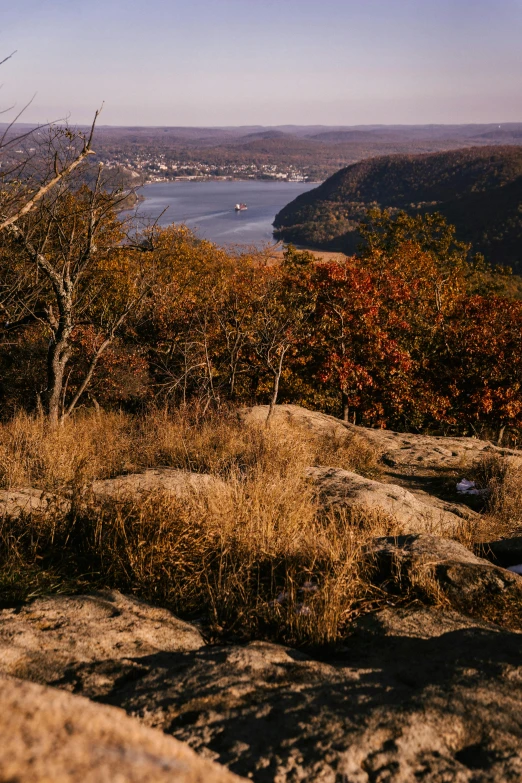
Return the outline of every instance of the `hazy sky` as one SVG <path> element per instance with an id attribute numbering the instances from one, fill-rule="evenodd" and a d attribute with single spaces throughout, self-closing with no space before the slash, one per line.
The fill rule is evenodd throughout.
<path id="1" fill-rule="evenodd" d="M 1 68 L 1 106 L 15 102 L 20 106 L 36 92 L 36 98 L 24 117 L 28 122 L 50 120 L 69 114 L 72 122 L 87 122 L 102 101 L 106 101 L 100 124 L 178 125 L 448 123 L 522 121 L 522 0 L 182 0 L 0 0 L 0 53 L 4 56 L 16 48 L 17 55 Z"/>

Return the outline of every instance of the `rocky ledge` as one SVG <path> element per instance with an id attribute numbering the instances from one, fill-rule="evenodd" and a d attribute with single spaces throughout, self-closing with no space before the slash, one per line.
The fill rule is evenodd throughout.
<path id="1" fill-rule="evenodd" d="M 2 737 L 10 766 L 0 767 L 0 780 L 39 781 L 229 780 L 214 770 L 177 773 L 175 763 L 177 747 L 161 735 L 140 728 L 158 729 L 191 746 L 202 758 L 218 762 L 237 774 L 265 783 L 318 783 L 442 782 L 479 783 L 522 780 L 522 681 L 521 636 L 492 623 L 466 616 L 450 608 L 389 608 L 358 620 L 344 646 L 322 659 L 275 644 L 255 642 L 246 645 L 206 646 L 197 629 L 164 611 L 114 592 L 86 596 L 41 598 L 21 607 L 3 610 L 0 617 L 0 675 L 45 684 L 125 710 L 135 721 L 52 690 L 4 683 L 1 702 L 18 717 L 12 722 L 2 710 Z M 439 552 L 442 582 L 448 578 L 448 568 L 470 567 L 475 601 L 484 600 L 499 572 L 507 575 L 504 590 L 521 592 L 522 579 L 456 548 Z M 405 570 L 417 557 L 425 557 L 429 541 L 416 539 L 416 546 L 410 541 L 380 541 L 375 548 L 384 570 L 398 547 Z M 57 769 L 67 746 L 72 773 L 44 778 L 45 758 L 53 759 L 50 771 Z M 110 777 L 110 758 L 122 765 L 121 777 Z M 93 746 L 97 752 L 86 762 Z"/>
<path id="2" fill-rule="evenodd" d="M 249 644 L 207 645 L 198 625 L 184 622 L 169 612 L 112 590 L 84 596 L 49 596 L 0 611 L 0 687 L 3 709 L 0 717 L 3 751 L 0 755 L 0 781 L 37 782 L 229 781 L 237 775 L 263 783 L 516 783 L 522 779 L 522 577 L 507 569 L 522 562 L 522 538 L 484 541 L 473 551 L 449 536 L 465 541 L 465 528 L 481 518 L 477 510 L 440 490 L 454 474 L 479 456 L 500 454 L 518 464 L 521 455 L 472 438 L 443 439 L 354 429 L 375 446 L 385 467 L 371 478 L 328 466 L 312 466 L 308 471 L 323 507 L 363 507 L 397 520 L 401 535 L 375 537 L 364 550 L 373 583 L 381 594 L 380 610 L 357 619 L 342 645 L 323 653 L 307 653 L 259 640 Z M 95 494 L 113 497 L 157 491 L 179 493 L 197 491 L 213 477 L 194 477 L 175 471 L 153 471 L 96 483 Z M 289 421 L 317 433 L 339 437 L 355 428 L 328 417 L 291 406 L 279 406 L 272 425 Z M 13 499 L 4 497 L 4 513 L 19 513 L 24 501 L 37 510 L 39 500 L 29 488 Z M 243 412 L 244 419 L 263 420 L 266 407 Z M 421 604 L 420 594 L 436 596 L 435 607 Z M 403 589 L 408 601 L 397 601 L 397 591 Z"/>

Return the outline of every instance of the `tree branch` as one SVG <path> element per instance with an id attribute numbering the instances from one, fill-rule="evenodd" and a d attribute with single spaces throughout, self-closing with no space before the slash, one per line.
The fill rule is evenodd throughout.
<path id="1" fill-rule="evenodd" d="M 4 230 L 16 222 L 26 214 L 32 210 L 35 206 L 57 183 L 75 170 L 82 162 L 86 158 L 90 155 L 95 154 L 91 147 L 96 121 L 102 109 L 96 111 L 89 135 L 84 141 L 83 149 L 73 161 L 62 169 L 58 171 L 55 165 L 55 176 L 47 183 L 40 188 L 26 204 L 13 215 L 0 223 L 0 231 Z"/>

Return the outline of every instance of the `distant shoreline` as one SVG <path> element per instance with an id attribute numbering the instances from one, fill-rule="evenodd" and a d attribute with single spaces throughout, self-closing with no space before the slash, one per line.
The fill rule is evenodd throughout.
<path id="1" fill-rule="evenodd" d="M 150 180 L 146 180 L 141 187 L 152 184 L 162 184 L 178 182 L 204 182 L 219 181 L 223 182 L 227 181 L 234 182 L 259 182 L 289 184 L 303 184 L 320 185 L 324 180 L 304 180 L 274 178 L 252 177 L 251 178 L 227 177 L 186 176 L 188 177 L 164 178 Z"/>

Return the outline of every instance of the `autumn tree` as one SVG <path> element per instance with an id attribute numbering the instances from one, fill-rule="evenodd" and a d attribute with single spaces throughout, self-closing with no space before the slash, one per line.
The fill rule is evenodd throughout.
<path id="1" fill-rule="evenodd" d="M 442 423 L 458 429 L 494 437 L 500 445 L 507 430 L 517 435 L 522 425 L 522 302 L 493 296 L 475 296 L 462 300 L 449 322 L 444 346 L 434 368 L 439 386 L 443 388 L 449 399 L 449 405 L 441 419 Z"/>
<path id="2" fill-rule="evenodd" d="M 143 298 L 150 279 L 138 261 L 142 253 L 124 245 L 124 233 L 115 211 L 118 198 L 104 190 L 100 172 L 94 188 L 72 187 L 70 181 L 63 179 L 30 210 L 6 230 L 0 256 L 0 286 L 4 293 L 2 306 L 4 313 L 3 333 L 10 335 L 35 323 L 39 324 L 48 335 L 46 383 L 42 395 L 43 406 L 53 425 L 72 412 L 90 383 L 102 355 L 114 341 L 119 329 Z M 67 370 L 73 351 L 75 337 L 88 327 L 95 333 L 90 360 L 72 393 L 66 398 Z"/>
<path id="3" fill-rule="evenodd" d="M 387 296 L 377 287 L 374 274 L 360 268 L 349 259 L 318 264 L 313 280 L 315 291 L 315 309 L 310 343 L 316 379 L 338 390 L 342 418 L 347 422 L 351 408 L 370 423 L 383 424 L 391 406 L 398 413 L 403 406 L 401 395 L 410 383 L 411 357 L 401 343 L 401 333 L 408 330 L 408 325 L 394 310 L 409 293 L 408 289 L 398 281 L 389 281 Z"/>

